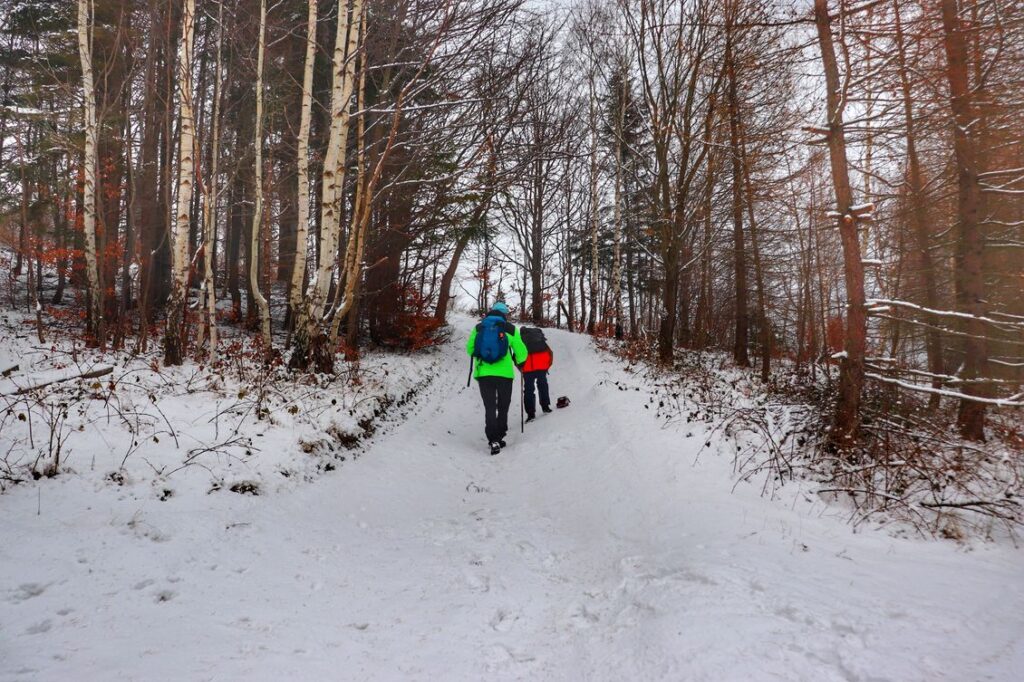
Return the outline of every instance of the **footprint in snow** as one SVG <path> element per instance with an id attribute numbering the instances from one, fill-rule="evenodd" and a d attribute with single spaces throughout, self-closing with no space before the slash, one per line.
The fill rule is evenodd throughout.
<path id="1" fill-rule="evenodd" d="M 8 600 L 10 603 L 18 603 L 42 595 L 49 585 L 37 583 L 25 583 L 18 586 L 15 590 L 11 590 L 11 595 Z"/>
<path id="2" fill-rule="evenodd" d="M 519 614 L 508 612 L 503 609 L 499 609 L 490 620 L 490 627 L 497 632 L 507 632 L 511 630 L 515 623 L 519 618 Z"/>
<path id="3" fill-rule="evenodd" d="M 482 555 L 472 554 L 469 558 L 469 565 L 477 567 L 481 567 L 491 559 L 494 558 L 488 555 Z"/>
<path id="4" fill-rule="evenodd" d="M 535 658 L 527 654 L 518 653 L 501 644 L 497 644 L 487 648 L 486 653 L 487 669 L 493 672 L 512 665 L 533 662 Z"/>
<path id="5" fill-rule="evenodd" d="M 477 573 L 469 569 L 464 569 L 463 572 L 464 579 L 466 583 L 473 592 L 485 593 L 490 591 L 490 578 L 486 575 Z"/>
<path id="6" fill-rule="evenodd" d="M 598 615 L 588 609 L 585 605 L 577 603 L 572 606 L 569 611 L 567 617 L 568 625 L 572 628 L 578 630 L 587 629 L 598 623 L 600 619 Z"/>
<path id="7" fill-rule="evenodd" d="M 47 619 L 31 626 L 25 630 L 25 634 L 31 635 L 40 634 L 47 632 L 51 629 L 52 625 L 51 620 Z"/>
<path id="8" fill-rule="evenodd" d="M 538 553 L 536 547 L 530 542 L 526 540 L 516 542 L 516 547 L 520 553 L 525 555 L 530 554 L 530 555 Z"/>

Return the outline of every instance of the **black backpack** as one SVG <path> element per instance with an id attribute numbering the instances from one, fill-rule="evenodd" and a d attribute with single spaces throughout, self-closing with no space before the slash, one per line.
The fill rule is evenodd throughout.
<path id="1" fill-rule="evenodd" d="M 546 340 L 543 330 L 538 328 L 522 327 L 520 331 L 520 335 L 529 353 L 539 353 L 548 350 L 548 346 Z"/>

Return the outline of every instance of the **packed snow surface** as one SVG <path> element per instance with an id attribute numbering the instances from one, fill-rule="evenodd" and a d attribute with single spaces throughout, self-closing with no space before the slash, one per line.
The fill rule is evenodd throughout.
<path id="1" fill-rule="evenodd" d="M 611 382 L 641 382 L 591 347 L 586 337 L 548 331 L 557 362 L 550 376 L 552 398 L 568 395 L 572 406 L 541 417 L 520 435 L 516 397 L 508 446 L 498 457 L 487 456 L 479 394 L 467 381 L 461 333 L 441 351 L 441 370 L 405 423 L 376 438 L 362 456 L 313 481 L 252 496 L 220 492 L 159 499 L 126 486 L 90 485 L 72 473 L 0 495 L 0 678 L 7 680 L 809 680 L 1024 680 L 1024 556 L 1008 544 L 957 544 L 899 538 L 873 529 L 854 533 L 837 508 L 824 505 L 794 484 L 784 500 L 762 498 L 760 484 L 733 485 L 731 463 L 717 439 L 698 456 L 711 426 L 664 427 L 647 408 L 645 391 L 621 390 Z"/>

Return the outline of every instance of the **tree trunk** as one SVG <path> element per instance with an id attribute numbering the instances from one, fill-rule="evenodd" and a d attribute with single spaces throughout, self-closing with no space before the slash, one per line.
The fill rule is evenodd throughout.
<path id="1" fill-rule="evenodd" d="M 317 4 L 316 0 L 307 0 L 307 14 L 306 37 L 301 103 L 300 125 L 297 143 L 297 181 L 298 189 L 296 201 L 297 207 L 296 246 L 294 262 L 292 268 L 289 292 L 289 308 L 291 316 L 295 316 L 302 304 L 306 280 L 307 241 L 309 232 L 310 209 L 309 154 L 310 132 L 312 113 L 313 80 L 316 51 L 316 36 Z"/>
<path id="2" fill-rule="evenodd" d="M 834 188 L 837 202 L 838 226 L 842 244 L 847 305 L 847 315 L 844 340 L 844 353 L 840 365 L 840 381 L 834 426 L 830 436 L 831 444 L 840 447 L 852 445 L 859 429 L 860 421 L 860 406 L 863 386 L 866 339 L 866 317 L 863 264 L 861 260 L 857 218 L 852 213 L 853 199 L 848 170 L 843 119 L 844 97 L 836 60 L 826 0 L 815 0 L 815 18 L 827 88 L 828 128 L 827 138 Z"/>
<path id="3" fill-rule="evenodd" d="M 180 365 L 183 360 L 185 341 L 185 320 L 189 267 L 190 263 L 189 252 L 190 216 L 194 178 L 194 131 L 192 75 L 193 30 L 194 26 L 195 0 L 185 0 L 183 9 L 182 28 L 177 80 L 180 99 L 180 122 L 178 146 L 179 161 L 178 192 L 172 236 L 172 280 L 167 322 L 164 339 L 165 365 Z"/>
<path id="4" fill-rule="evenodd" d="M 323 163 L 320 208 L 321 222 L 316 275 L 297 317 L 293 349 L 289 364 L 294 369 L 307 369 L 312 353 L 320 358 L 325 367 L 328 355 L 333 356 L 333 352 L 320 347 L 329 341 L 328 298 L 340 237 L 340 213 L 344 184 L 345 162 L 350 116 L 350 101 L 354 86 L 355 59 L 346 58 L 354 53 L 359 39 L 359 23 L 362 16 L 362 0 L 353 0 L 353 6 L 350 14 L 347 0 L 339 0 L 337 25 L 332 63 L 331 122 L 326 154 Z"/>
<path id="5" fill-rule="evenodd" d="M 954 256 L 955 273 L 954 284 L 958 311 L 971 316 L 962 325 L 964 344 L 964 358 L 960 378 L 964 380 L 963 392 L 970 396 L 984 396 L 984 390 L 978 379 L 984 375 L 987 362 L 987 342 L 985 325 L 980 319 L 985 313 L 985 291 L 983 261 L 984 241 L 980 226 L 980 189 L 978 173 L 978 148 L 972 132 L 979 124 L 975 117 L 968 74 L 967 53 L 964 35 L 965 28 L 959 16 L 956 0 L 941 0 L 944 46 L 947 63 L 947 72 L 954 123 L 953 129 L 954 151 L 958 182 L 958 217 Z M 985 403 L 961 398 L 958 414 L 958 426 L 963 437 L 975 441 L 984 441 Z"/>
<path id="6" fill-rule="evenodd" d="M 590 104 L 591 148 L 590 153 L 590 230 L 591 262 L 589 285 L 590 310 L 587 320 L 587 333 L 592 335 L 596 332 L 598 275 L 599 270 L 598 247 L 599 213 L 597 143 L 596 96 L 593 91 L 593 85 L 591 81 Z"/>
<path id="7" fill-rule="evenodd" d="M 544 208 L 543 203 L 544 179 L 543 138 L 542 137 L 534 152 L 536 156 L 532 163 L 533 169 L 533 202 L 531 213 L 530 249 L 529 268 L 531 295 L 531 319 L 534 324 L 540 324 L 543 319 L 543 233 Z"/>
<path id="8" fill-rule="evenodd" d="M 614 211 L 613 255 L 611 293 L 613 299 L 614 319 L 614 332 L 616 340 L 622 340 L 624 336 L 621 288 L 621 256 L 622 226 L 622 176 L 624 136 L 624 124 L 628 81 L 627 72 L 624 68 L 621 72 L 622 89 L 619 95 L 620 105 L 616 117 Z"/>
<path id="9" fill-rule="evenodd" d="M 269 305 L 260 288 L 260 240 L 263 211 L 263 73 L 265 50 L 266 17 L 267 11 L 266 0 L 261 0 L 259 31 L 257 54 L 257 77 L 255 89 L 255 128 L 254 139 L 255 161 L 255 203 L 252 222 L 249 267 L 249 285 L 251 294 L 259 313 L 262 346 L 264 353 L 270 353 L 272 346 Z"/>
<path id="10" fill-rule="evenodd" d="M 218 172 L 219 167 L 223 65 L 223 1 L 218 6 L 218 30 L 216 42 L 216 58 L 213 103 L 209 179 L 203 206 L 204 268 L 203 292 L 205 300 L 206 321 L 209 349 L 208 358 L 211 364 L 216 360 L 217 337 L 216 310 L 216 285 L 214 268 L 217 222 L 217 206 L 219 195 Z"/>
<path id="11" fill-rule="evenodd" d="M 751 163 L 746 151 L 746 139 L 745 134 L 741 134 L 741 153 L 743 169 L 747 211 L 758 303 L 758 310 L 761 347 L 761 380 L 767 384 L 770 377 L 771 333 L 767 312 L 767 306 L 761 255 L 759 246 L 757 228 L 754 211 L 754 196 L 750 170 Z"/>
<path id="12" fill-rule="evenodd" d="M 140 330 L 144 338 L 152 310 L 165 302 L 169 292 L 170 248 L 168 238 L 166 206 L 161 201 L 163 194 L 159 187 L 165 115 L 170 103 L 164 93 L 167 88 L 165 70 L 160 67 L 161 60 L 168 51 L 165 30 L 160 9 L 168 6 L 156 0 L 150 0 L 149 11 L 152 40 L 146 58 L 141 140 L 135 204 L 136 212 L 133 221 L 137 228 L 140 245 L 140 271 L 139 284 Z"/>
<path id="13" fill-rule="evenodd" d="M 102 309 L 103 291 L 99 274 L 97 250 L 97 217 L 96 212 L 97 162 L 97 144 L 96 97 L 92 65 L 90 0 L 78 0 L 77 24 L 78 46 L 82 70 L 84 107 L 83 111 L 85 134 L 84 157 L 83 218 L 84 246 L 88 287 L 88 307 L 89 330 L 95 343 L 103 348 L 105 344 L 105 329 Z"/>
<path id="14" fill-rule="evenodd" d="M 910 197 L 912 208 L 910 218 L 913 228 L 921 275 L 925 291 L 925 306 L 932 309 L 939 309 L 939 301 L 935 270 L 931 253 L 931 242 L 923 177 L 917 150 L 917 136 L 913 107 L 913 96 L 908 76 L 904 38 L 899 0 L 894 0 L 895 34 L 900 78 L 902 90 L 908 164 L 908 177 Z M 929 324 L 933 327 L 925 330 L 928 371 L 935 375 L 944 374 L 944 367 L 941 336 L 937 328 L 939 321 L 933 316 L 928 316 Z M 936 410 L 940 405 L 940 396 L 937 392 L 929 395 L 929 410 Z M 940 389 L 943 383 L 936 377 L 931 384 L 933 389 Z"/>
<path id="15" fill-rule="evenodd" d="M 739 126 L 739 110 L 733 41 L 732 14 L 730 13 L 727 23 L 726 64 L 728 83 L 728 108 L 731 158 L 732 164 L 732 206 L 734 261 L 735 329 L 733 355 L 735 363 L 741 367 L 748 367 L 749 322 L 745 245 L 743 233 L 743 189 Z"/>

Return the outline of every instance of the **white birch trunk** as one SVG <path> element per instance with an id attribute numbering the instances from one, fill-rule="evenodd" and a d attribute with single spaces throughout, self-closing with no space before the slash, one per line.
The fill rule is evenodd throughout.
<path id="1" fill-rule="evenodd" d="M 340 209 L 345 177 L 345 157 L 349 128 L 350 101 L 354 85 L 355 60 L 351 57 L 355 50 L 358 38 L 358 31 L 353 31 L 348 13 L 346 0 L 339 0 L 339 25 L 333 61 L 334 69 L 332 96 L 331 125 L 327 152 L 324 163 L 321 205 L 321 234 L 320 257 L 310 303 L 312 321 L 318 325 L 326 313 L 325 304 L 334 268 L 340 234 Z M 361 10 L 362 0 L 355 0 L 351 17 L 359 18 Z"/>
<path id="2" fill-rule="evenodd" d="M 351 228 L 345 254 L 342 277 L 346 285 L 336 308 L 330 336 L 331 349 L 337 347 L 341 321 L 353 307 L 357 288 L 361 277 L 361 267 L 367 229 L 370 220 L 363 220 L 364 212 L 370 212 L 372 200 L 372 189 L 367 196 L 365 129 L 365 116 L 361 115 L 357 120 L 357 160 L 356 167 L 357 179 Z M 364 55 L 359 80 L 359 89 L 357 95 L 357 108 L 360 112 L 365 108 L 366 64 Z M 365 8 L 361 7 L 362 13 L 357 31 L 361 34 L 365 28 Z"/>
<path id="3" fill-rule="evenodd" d="M 182 364 L 184 346 L 184 319 L 189 267 L 189 234 L 191 205 L 195 173 L 194 160 L 194 125 L 192 79 L 191 73 L 192 65 L 195 6 L 195 0 L 184 0 L 183 7 L 181 43 L 179 47 L 178 68 L 178 85 L 180 101 L 179 156 L 178 190 L 171 239 L 171 292 L 164 343 L 165 351 L 165 364 L 172 365 Z"/>
<path id="4" fill-rule="evenodd" d="M 313 280 L 297 319 L 293 353 L 290 364 L 294 369 L 308 367 L 310 349 L 329 340 L 328 316 L 330 312 L 327 297 L 335 266 L 340 234 L 340 204 L 343 192 L 345 171 L 345 160 L 350 118 L 350 101 L 354 87 L 355 51 L 358 46 L 360 29 L 351 25 L 361 20 L 363 0 L 353 0 L 351 16 L 348 11 L 348 0 L 338 0 L 339 17 L 332 63 L 331 123 L 322 176 L 321 219 L 320 239 L 318 251 L 319 257 Z M 323 352 L 334 353 L 332 349 Z"/>
<path id="5" fill-rule="evenodd" d="M 211 364 L 216 360 L 217 335 L 216 318 L 216 291 L 213 260 L 216 240 L 216 206 L 219 194 L 217 182 L 219 161 L 220 133 L 220 113 L 222 92 L 221 81 L 223 66 L 223 0 L 218 5 L 218 32 L 216 46 L 216 62 L 214 84 L 214 96 L 212 120 L 211 164 L 205 196 L 203 217 L 204 233 L 204 285 L 206 323 L 209 333 L 209 352 L 208 357 Z"/>
<path id="6" fill-rule="evenodd" d="M 309 159 L 309 139 L 311 122 L 313 77 L 316 48 L 316 34 L 317 4 L 316 0 L 307 0 L 307 11 L 306 45 L 302 91 L 300 122 L 298 137 L 298 192 L 297 201 L 298 213 L 296 243 L 296 255 L 290 285 L 290 307 L 293 315 L 297 315 L 303 299 L 310 214 Z"/>
<path id="7" fill-rule="evenodd" d="M 78 45 L 82 71 L 84 105 L 83 109 L 85 138 L 84 151 L 83 224 L 87 282 L 89 291 L 90 308 L 89 312 L 91 331 L 100 347 L 105 344 L 102 310 L 103 291 L 100 284 L 97 251 L 96 218 L 97 138 L 97 120 L 95 90 L 92 62 L 91 28 L 92 0 L 78 0 Z"/>
<path id="8" fill-rule="evenodd" d="M 260 241 L 263 207 L 263 158 L 262 154 L 263 134 L 263 72 L 265 52 L 266 13 L 266 0 L 261 0 L 257 63 L 255 130 L 254 136 L 255 154 L 255 203 L 252 223 L 251 238 L 249 284 L 252 296 L 257 306 L 261 327 L 261 338 L 264 351 L 269 351 L 272 344 L 269 305 L 261 290 L 259 279 Z"/>

